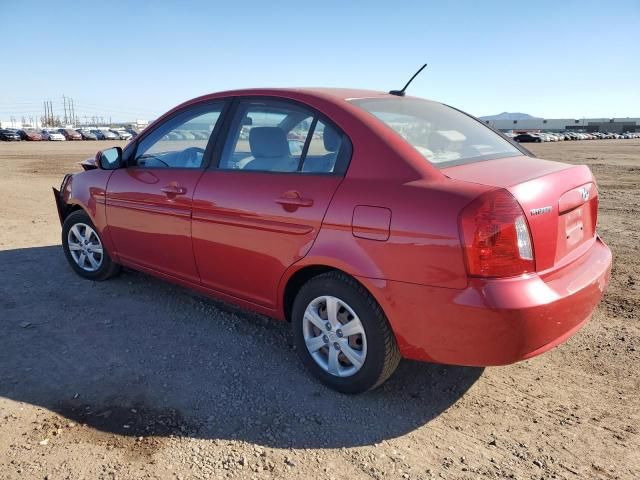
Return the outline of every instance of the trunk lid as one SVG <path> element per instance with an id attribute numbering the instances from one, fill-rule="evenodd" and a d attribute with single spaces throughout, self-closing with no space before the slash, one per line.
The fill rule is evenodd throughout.
<path id="1" fill-rule="evenodd" d="M 584 165 L 571 165 L 524 156 L 518 156 L 473 163 L 451 167 L 441 170 L 447 177 L 463 181 L 471 182 L 508 190 L 521 205 L 527 219 L 532 240 L 537 271 L 541 272 L 568 263 L 582 254 L 595 241 L 598 201 L 598 193 L 594 178 L 589 168 Z"/>

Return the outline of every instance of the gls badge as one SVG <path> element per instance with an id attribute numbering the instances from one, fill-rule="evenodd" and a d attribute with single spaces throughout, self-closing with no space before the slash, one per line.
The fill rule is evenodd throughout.
<path id="1" fill-rule="evenodd" d="M 530 215 L 534 216 L 551 212 L 552 208 L 551 206 L 544 206 L 546 207 L 535 208 L 530 210 Z"/>

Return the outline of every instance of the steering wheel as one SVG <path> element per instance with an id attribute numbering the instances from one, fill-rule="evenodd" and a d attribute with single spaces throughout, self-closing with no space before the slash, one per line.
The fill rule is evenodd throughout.
<path id="1" fill-rule="evenodd" d="M 145 156 L 147 155 L 140 156 L 137 160 L 138 165 L 145 166 L 146 166 L 147 160 L 151 160 L 162 164 L 169 168 L 170 166 L 168 163 L 161 159 L 155 156 L 151 155 Z M 144 164 L 140 164 L 141 160 L 145 162 Z"/>
<path id="2" fill-rule="evenodd" d="M 179 161 L 180 165 L 184 166 L 188 166 L 192 162 L 194 167 L 199 167 L 201 162 L 201 158 L 198 158 L 198 154 L 204 155 L 205 150 L 199 147 L 189 147 L 182 151 L 179 156 Z"/>

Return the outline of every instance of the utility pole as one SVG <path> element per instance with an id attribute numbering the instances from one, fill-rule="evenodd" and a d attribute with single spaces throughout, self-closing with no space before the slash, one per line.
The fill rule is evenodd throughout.
<path id="1" fill-rule="evenodd" d="M 64 122 L 66 126 L 67 123 L 67 105 L 66 98 L 63 94 L 62 99 L 63 97 L 64 118 Z"/>
<path id="2" fill-rule="evenodd" d="M 76 122 L 77 124 L 77 119 L 75 115 L 75 113 L 74 102 L 72 98 L 70 98 L 70 103 L 72 123 L 73 123 L 75 127 Z"/>
<path id="3" fill-rule="evenodd" d="M 49 114 L 47 122 L 48 126 L 53 126 L 54 122 L 53 111 L 52 102 L 50 99 L 48 102 L 48 112 Z"/>

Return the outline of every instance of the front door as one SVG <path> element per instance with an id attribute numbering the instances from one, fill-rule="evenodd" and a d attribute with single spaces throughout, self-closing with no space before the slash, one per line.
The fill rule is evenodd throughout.
<path id="1" fill-rule="evenodd" d="M 192 107 L 175 115 L 143 136 L 137 144 L 126 168 L 116 169 L 110 178 L 107 189 L 106 212 L 110 235 L 119 258 L 125 263 L 146 268 L 196 283 L 200 280 L 194 259 L 191 238 L 191 211 L 194 192 L 205 167 L 205 153 L 221 114 L 223 103 L 216 102 Z"/>
<path id="2" fill-rule="evenodd" d="M 346 137 L 325 120 L 321 120 L 310 110 L 293 103 L 268 100 L 243 100 L 238 103 L 217 168 L 207 170 L 198 184 L 194 198 L 192 232 L 195 257 L 203 284 L 207 287 L 268 308 L 275 308 L 278 283 L 287 268 L 306 255 L 314 242 L 331 199 L 342 178 L 346 165 L 342 158 L 349 154 Z"/>

